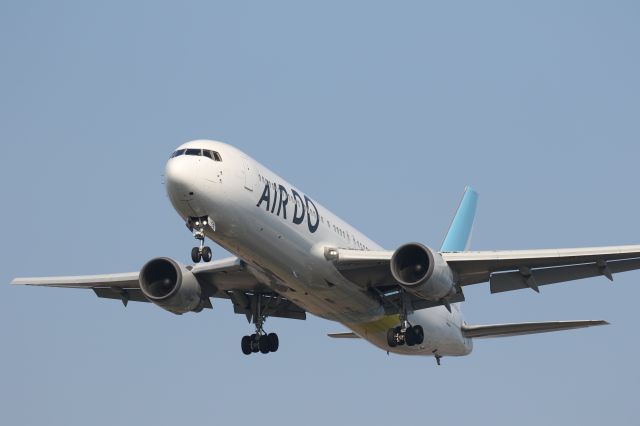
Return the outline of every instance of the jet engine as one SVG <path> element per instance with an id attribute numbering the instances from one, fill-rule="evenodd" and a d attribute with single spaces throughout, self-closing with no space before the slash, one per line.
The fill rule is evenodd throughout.
<path id="1" fill-rule="evenodd" d="M 409 243 L 398 248 L 392 256 L 390 266 L 392 275 L 404 289 L 422 299 L 436 301 L 443 299 L 456 293 L 452 270 L 440 254 L 419 243 Z"/>
<path id="2" fill-rule="evenodd" d="M 148 300 L 164 309 L 176 314 L 181 314 L 192 311 L 199 312 L 203 309 L 202 289 L 193 273 L 181 264 L 169 258 L 155 258 L 144 265 L 139 274 L 139 279 L 141 291 Z"/>

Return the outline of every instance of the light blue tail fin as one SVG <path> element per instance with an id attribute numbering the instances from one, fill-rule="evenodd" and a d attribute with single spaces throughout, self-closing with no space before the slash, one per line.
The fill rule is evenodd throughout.
<path id="1" fill-rule="evenodd" d="M 441 252 L 451 252 L 464 251 L 468 249 L 470 242 L 475 215 L 478 201 L 478 194 L 472 187 L 467 187 L 465 191 L 461 202 L 451 224 L 441 248 Z"/>

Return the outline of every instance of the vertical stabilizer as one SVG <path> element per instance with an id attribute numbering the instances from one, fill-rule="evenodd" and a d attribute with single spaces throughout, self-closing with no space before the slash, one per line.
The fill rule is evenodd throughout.
<path id="1" fill-rule="evenodd" d="M 467 187 L 465 191 L 461 202 L 451 224 L 441 248 L 441 252 L 451 252 L 464 251 L 468 249 L 470 243 L 478 199 L 478 194 L 472 187 Z"/>

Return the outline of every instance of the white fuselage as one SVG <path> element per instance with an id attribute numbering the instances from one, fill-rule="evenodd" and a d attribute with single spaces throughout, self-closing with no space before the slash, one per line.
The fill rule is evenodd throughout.
<path id="1" fill-rule="evenodd" d="M 450 312 L 442 306 L 416 311 L 409 315 L 409 322 L 424 327 L 425 339 L 422 345 L 390 348 L 386 341 L 386 330 L 399 324 L 398 315 L 386 315 L 380 301 L 360 286 L 347 280 L 325 257 L 325 247 L 367 250 L 381 250 L 380 246 L 262 165 L 234 147 L 220 142 L 200 140 L 184 144 L 179 149 L 200 148 L 218 152 L 222 161 L 214 161 L 208 157 L 184 155 L 169 159 L 166 168 L 166 182 L 168 194 L 174 207 L 182 218 L 209 216 L 216 227 L 206 231 L 206 236 L 243 260 L 259 281 L 314 315 L 341 323 L 383 350 L 405 354 L 436 355 L 466 355 L 472 351 L 471 339 L 463 337 L 461 330 L 463 320 L 459 305 L 454 303 Z"/>

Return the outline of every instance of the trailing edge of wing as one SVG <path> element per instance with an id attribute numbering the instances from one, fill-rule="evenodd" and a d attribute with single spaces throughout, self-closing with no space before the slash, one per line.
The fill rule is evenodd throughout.
<path id="1" fill-rule="evenodd" d="M 510 337 L 511 336 L 524 335 L 549 332 L 591 327 L 591 326 L 608 325 L 609 323 L 603 320 L 581 320 L 577 321 L 560 321 L 542 322 L 514 323 L 487 325 L 463 325 L 462 330 L 464 336 L 470 338 Z"/>

